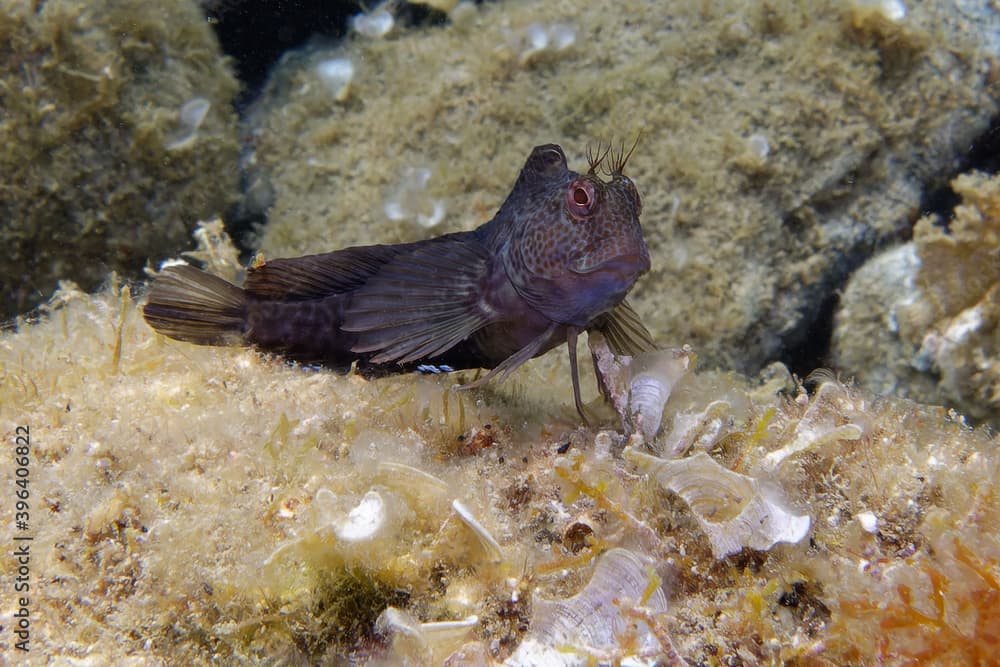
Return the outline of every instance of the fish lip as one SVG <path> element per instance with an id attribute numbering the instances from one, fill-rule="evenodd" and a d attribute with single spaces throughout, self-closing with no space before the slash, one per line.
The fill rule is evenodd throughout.
<path id="1" fill-rule="evenodd" d="M 650 261 L 647 253 L 633 253 L 614 257 L 589 268 L 584 269 L 576 268 L 578 264 L 586 260 L 586 256 L 582 257 L 573 263 L 572 272 L 581 275 L 586 275 L 601 271 L 613 271 L 623 276 L 632 275 L 638 276 L 650 270 Z"/>

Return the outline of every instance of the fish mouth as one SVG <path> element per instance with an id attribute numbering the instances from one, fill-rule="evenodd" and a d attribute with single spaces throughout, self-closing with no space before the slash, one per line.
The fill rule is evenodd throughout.
<path id="1" fill-rule="evenodd" d="M 647 253 L 636 253 L 620 255 L 596 264 L 591 264 L 591 258 L 585 255 L 572 263 L 572 272 L 583 275 L 592 274 L 598 272 L 607 272 L 619 275 L 623 278 L 629 278 L 633 280 L 640 275 L 648 271 L 650 267 L 650 261 Z"/>

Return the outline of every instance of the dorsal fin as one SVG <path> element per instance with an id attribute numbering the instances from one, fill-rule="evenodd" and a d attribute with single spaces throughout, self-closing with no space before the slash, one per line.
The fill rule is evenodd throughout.
<path id="1" fill-rule="evenodd" d="M 250 267 L 244 286 L 247 293 L 262 299 L 307 300 L 350 291 L 361 286 L 386 263 L 408 246 L 373 245 L 349 248 L 329 253 L 294 258 L 270 260 L 258 267 Z"/>

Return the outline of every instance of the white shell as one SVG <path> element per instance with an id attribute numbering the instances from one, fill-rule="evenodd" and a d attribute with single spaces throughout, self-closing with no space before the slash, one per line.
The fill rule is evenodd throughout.
<path id="1" fill-rule="evenodd" d="M 368 541 L 377 536 L 386 523 L 387 519 L 387 512 L 386 505 L 381 495 L 373 490 L 369 490 L 357 506 L 352 509 L 345 517 L 333 523 L 333 530 L 338 539 L 347 542 L 357 542 Z"/>
<path id="2" fill-rule="evenodd" d="M 643 435 L 647 443 L 651 443 L 659 432 L 665 405 L 675 385 L 688 371 L 691 363 L 692 355 L 689 348 L 667 349 L 637 356 L 631 363 L 632 377 L 630 384 L 629 411 L 630 420 L 634 429 Z"/>
<path id="3" fill-rule="evenodd" d="M 907 11 L 906 5 L 900 0 L 853 0 L 852 4 L 854 5 L 855 9 L 861 9 L 874 10 L 890 21 L 898 23 L 906 17 Z"/>
<path id="4" fill-rule="evenodd" d="M 770 145 L 765 134 L 755 133 L 748 137 L 747 142 L 747 147 L 751 155 L 759 160 L 764 160 L 770 153 Z"/>
<path id="5" fill-rule="evenodd" d="M 710 403 L 703 411 L 696 413 L 679 412 L 675 415 L 671 430 L 664 440 L 663 444 L 655 449 L 666 458 L 675 458 L 681 456 L 693 447 L 704 450 L 711 449 L 727 431 L 728 418 L 731 413 L 731 405 L 728 401 L 717 400 Z"/>
<path id="6" fill-rule="evenodd" d="M 633 379 L 630 385 L 630 415 L 634 428 L 644 436 L 646 442 L 652 442 L 660 430 L 664 407 L 670 395 L 671 387 L 657 377 L 645 373 Z"/>
<path id="7" fill-rule="evenodd" d="M 417 497 L 424 496 L 429 498 L 438 499 L 445 497 L 449 493 L 450 488 L 447 483 L 431 474 L 417 468 L 399 462 L 381 461 L 376 468 L 380 478 L 393 488 L 413 495 Z"/>
<path id="8" fill-rule="evenodd" d="M 359 14 L 353 17 L 351 21 L 352 28 L 358 33 L 367 37 L 376 38 L 382 37 L 388 34 L 394 26 L 394 17 L 387 9 L 377 9 L 369 14 Z"/>
<path id="9" fill-rule="evenodd" d="M 167 140 L 165 146 L 166 150 L 177 150 L 191 146 L 197 138 L 197 131 L 204 121 L 211 106 L 210 102 L 205 97 L 196 97 L 186 102 L 181 108 L 178 115 L 179 127 Z"/>
<path id="10" fill-rule="evenodd" d="M 764 489 L 757 479 L 726 469 L 704 452 L 682 459 L 672 460 L 663 459 L 627 448 L 623 454 L 626 460 L 651 474 L 665 488 L 679 495 L 687 504 L 708 538 L 714 555 L 718 560 L 748 547 L 757 550 L 767 550 L 780 542 L 797 543 L 808 534 L 810 523 L 809 515 L 796 515 L 783 508 L 784 502 L 777 490 Z"/>
<path id="11" fill-rule="evenodd" d="M 422 623 L 405 611 L 392 607 L 387 607 L 376 620 L 375 629 L 380 635 L 392 637 L 391 664 L 410 665 L 422 665 L 441 664 L 444 657 L 461 647 L 466 638 L 478 623 L 478 617 L 474 615 L 457 621 Z"/>
<path id="12" fill-rule="evenodd" d="M 402 221 L 409 220 L 426 229 L 432 228 L 443 222 L 446 212 L 445 201 L 431 198 L 426 189 L 433 172 L 425 167 L 412 167 L 405 170 L 394 192 L 383 205 L 383 210 L 387 218 L 393 221 Z"/>
<path id="13" fill-rule="evenodd" d="M 535 599 L 531 627 L 522 642 L 505 663 L 505 667 L 582 667 L 592 663 L 588 652 L 612 651 L 623 647 L 630 625 L 637 624 L 638 634 L 627 645 L 637 653 L 646 653 L 648 649 L 656 649 L 659 645 L 651 630 L 643 623 L 628 617 L 622 610 L 623 605 L 643 606 L 655 615 L 667 610 L 667 600 L 661 588 L 656 586 L 647 600 L 643 599 L 651 585 L 652 567 L 631 551 L 616 547 L 601 557 L 588 584 L 575 596 L 562 600 Z"/>
<path id="14" fill-rule="evenodd" d="M 195 130 L 199 128 L 207 115 L 211 105 L 207 99 L 202 97 L 197 97 L 185 103 L 181 108 L 179 116 L 182 123 Z"/>
<path id="15" fill-rule="evenodd" d="M 508 36 L 509 41 L 520 42 L 520 60 L 522 64 L 527 64 L 536 58 L 548 54 L 562 52 L 572 46 L 576 40 L 576 28 L 569 24 L 559 23 L 548 24 L 532 23 L 527 26 L 519 37 Z"/>

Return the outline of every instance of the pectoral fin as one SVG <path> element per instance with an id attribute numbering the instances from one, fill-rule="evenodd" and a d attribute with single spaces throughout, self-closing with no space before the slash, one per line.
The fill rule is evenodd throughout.
<path id="1" fill-rule="evenodd" d="M 639 353 L 658 349 L 651 334 L 642 323 L 638 315 L 627 301 L 623 301 L 606 314 L 605 318 L 596 328 L 605 336 L 611 349 L 616 355 L 625 356 L 634 356 Z"/>
<path id="2" fill-rule="evenodd" d="M 352 352 L 375 353 L 370 360 L 375 363 L 395 362 L 406 363 L 426 359 L 442 354 L 493 320 L 494 314 L 482 299 L 489 272 L 489 256 L 485 248 L 469 234 L 454 234 L 420 244 L 392 259 L 355 292 L 340 328 L 360 334 Z"/>

